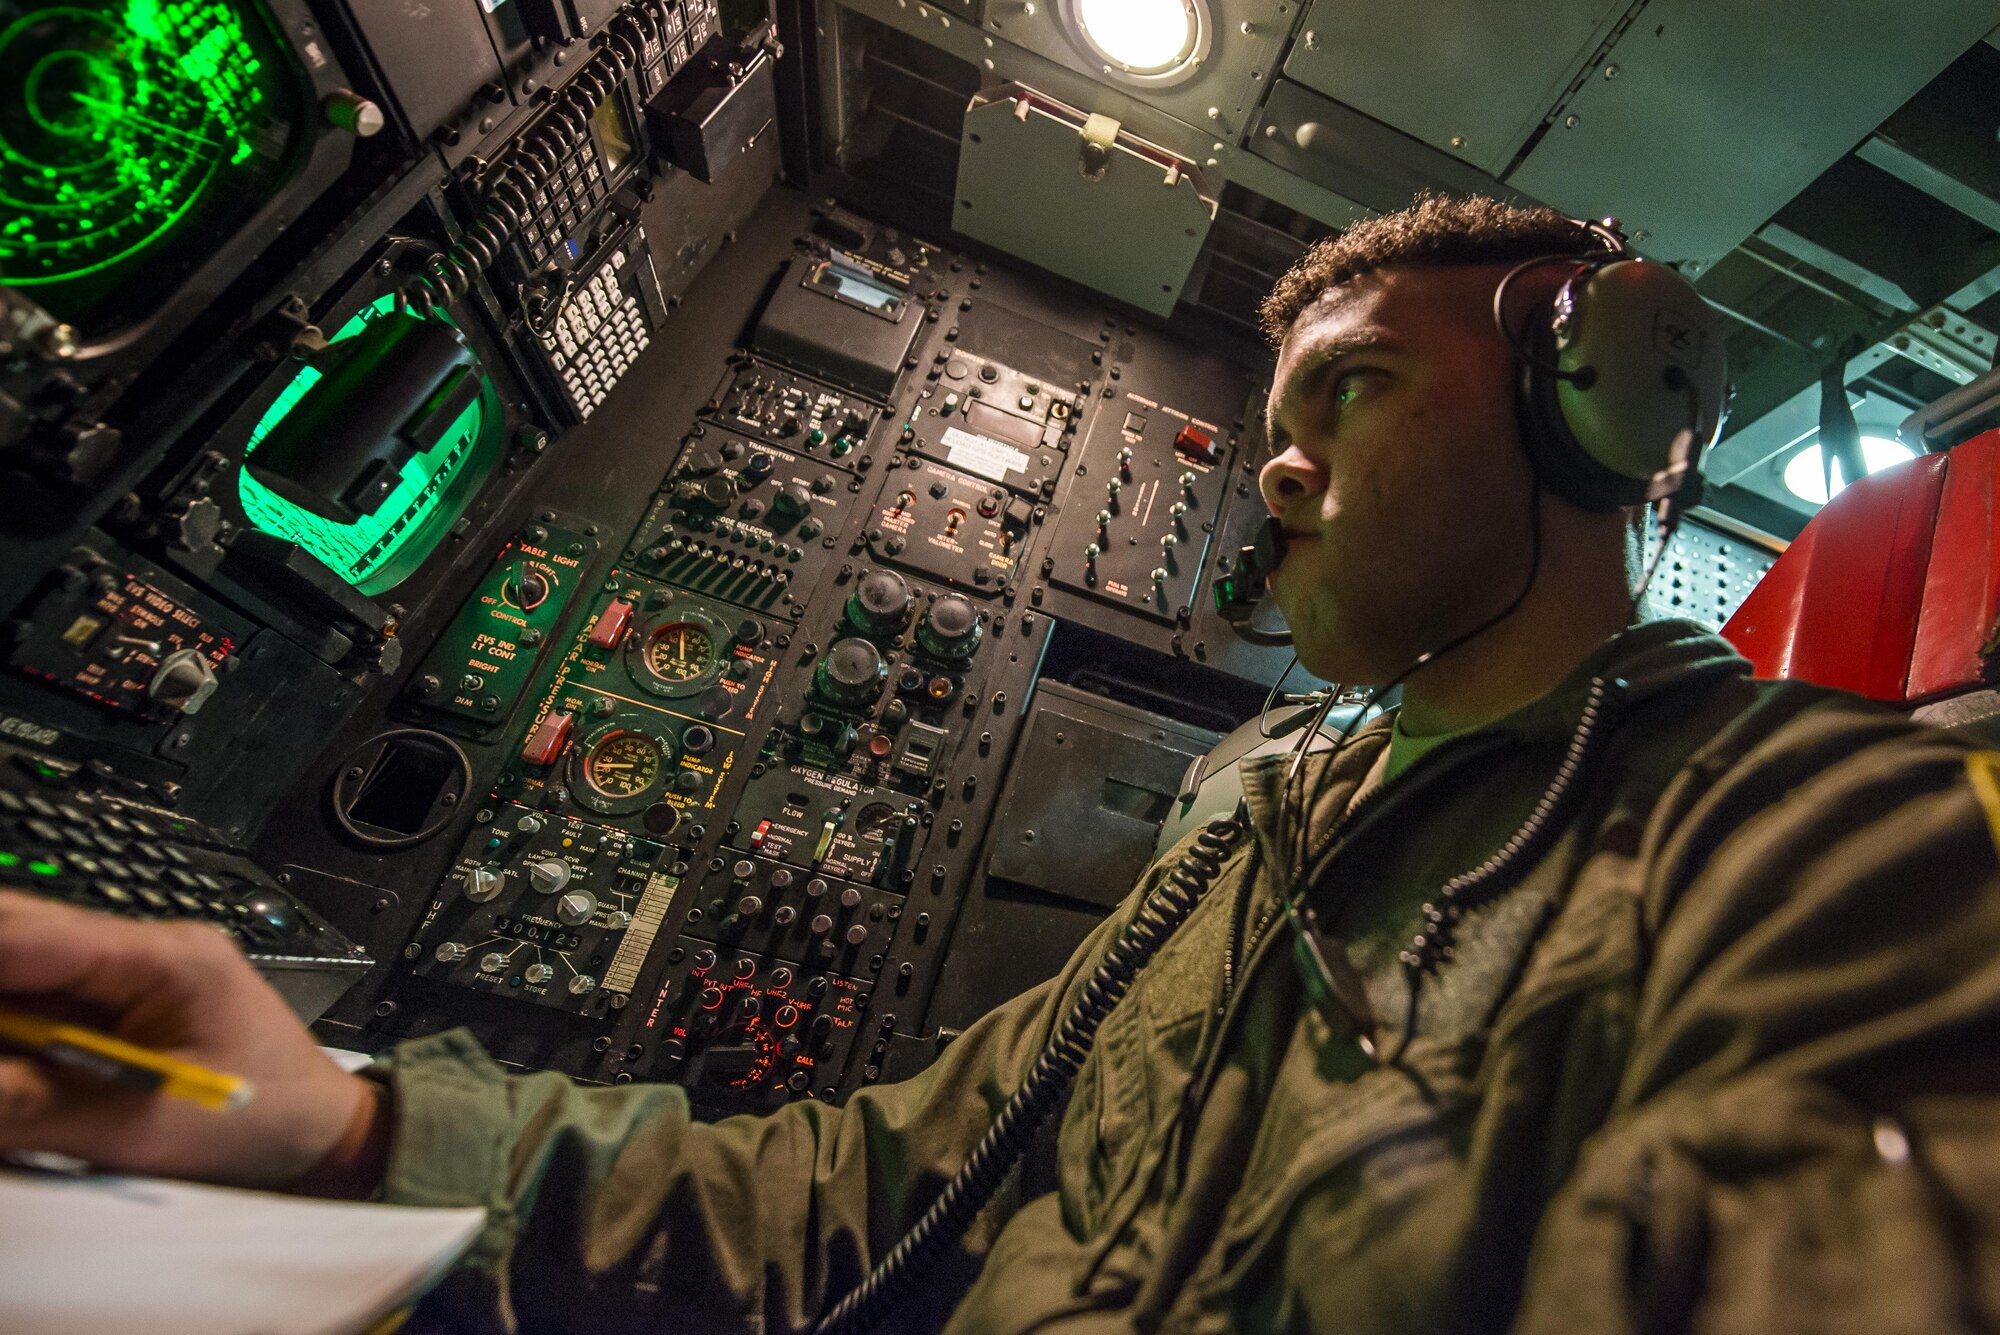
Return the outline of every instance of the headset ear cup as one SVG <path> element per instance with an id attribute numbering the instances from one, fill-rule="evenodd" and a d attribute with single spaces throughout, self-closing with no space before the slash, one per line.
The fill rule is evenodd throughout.
<path id="1" fill-rule="evenodd" d="M 1606 261 L 1584 261 L 1559 293 L 1530 312 L 1517 345 L 1524 364 L 1520 405 L 1524 441 L 1541 480 L 1553 493 L 1582 508 L 1605 512 L 1647 501 L 1655 478 L 1671 470 L 1685 479 L 1718 431 L 1727 393 L 1723 335 L 1713 311 L 1688 281 L 1672 269 L 1645 261 L 1616 258 Z M 1686 434 L 1693 433 L 1685 461 L 1677 457 Z"/>
<path id="2" fill-rule="evenodd" d="M 1523 443 L 1537 478 L 1545 489 L 1572 505 L 1591 511 L 1608 512 L 1644 502 L 1647 484 L 1624 476 L 1601 464 L 1578 439 L 1563 408 L 1555 330 L 1555 299 L 1538 304 L 1530 313 L 1524 331 L 1524 356 L 1517 397 L 1517 418 Z"/>

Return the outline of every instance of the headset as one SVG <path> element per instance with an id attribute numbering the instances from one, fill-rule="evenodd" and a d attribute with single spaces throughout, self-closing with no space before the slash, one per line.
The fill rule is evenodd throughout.
<path id="1" fill-rule="evenodd" d="M 1673 498 L 1685 505 L 1698 495 L 1698 458 L 1719 434 L 1729 398 L 1724 343 L 1717 315 L 1686 278 L 1669 266 L 1636 257 L 1613 217 L 1594 222 L 1575 221 L 1603 247 L 1593 254 L 1536 258 L 1514 268 L 1495 289 L 1493 318 L 1520 366 L 1516 403 L 1524 447 L 1543 487 L 1586 511 L 1604 512 Z M 1506 302 L 1518 279 L 1532 269 L 1567 265 L 1573 270 L 1552 296 L 1511 317 Z"/>
<path id="2" fill-rule="evenodd" d="M 1729 395 L 1724 340 L 1717 315 L 1688 280 L 1671 267 L 1635 255 L 1615 218 L 1570 221 L 1596 244 L 1587 252 L 1536 257 L 1513 268 L 1496 286 L 1493 305 L 1496 329 L 1509 345 L 1519 369 L 1514 395 L 1519 433 L 1539 486 L 1574 506 L 1600 514 L 1643 504 L 1656 505 L 1663 534 L 1670 534 L 1681 510 L 1699 497 L 1699 458 L 1721 431 Z M 1284 537 L 1276 519 L 1268 519 L 1214 588 L 1218 612 L 1244 637 L 1259 644 L 1288 644 L 1290 636 L 1248 625 L 1267 577 L 1284 556 Z M 1522 276 L 1535 269 L 1567 266 L 1571 272 L 1547 298 L 1509 304 Z"/>

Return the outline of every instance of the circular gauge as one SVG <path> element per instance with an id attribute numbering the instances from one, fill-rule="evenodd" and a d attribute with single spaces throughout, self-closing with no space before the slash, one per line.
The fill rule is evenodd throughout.
<path id="1" fill-rule="evenodd" d="M 663 737 L 614 724 L 592 735 L 573 755 L 570 792 L 579 803 L 602 814 L 627 814 L 649 805 L 663 791 L 673 756 L 671 747 Z"/>
<path id="2" fill-rule="evenodd" d="M 666 615 L 628 640 L 627 654 L 632 676 L 639 686 L 655 695 L 681 697 L 698 694 L 720 677 L 726 665 L 727 632 L 705 615 L 685 612 Z"/>
<path id="3" fill-rule="evenodd" d="M 901 816 L 893 806 L 884 802 L 873 802 L 861 807 L 855 818 L 856 833 L 862 838 L 876 842 L 884 842 L 901 827 Z"/>
<path id="4" fill-rule="evenodd" d="M 664 680 L 676 682 L 692 681 L 706 672 L 716 659 L 716 644 L 706 629 L 690 620 L 665 623 L 654 630 L 648 638 L 644 650 L 646 666 L 657 676 Z"/>

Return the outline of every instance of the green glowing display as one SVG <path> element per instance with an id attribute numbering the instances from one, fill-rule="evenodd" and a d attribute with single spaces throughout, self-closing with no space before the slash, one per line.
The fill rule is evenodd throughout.
<path id="1" fill-rule="evenodd" d="M 239 496 L 246 516 L 260 531 L 298 543 L 347 582 L 368 595 L 391 589 L 420 564 L 455 520 L 492 461 L 493 447 L 502 429 L 502 407 L 492 382 L 482 380 L 482 391 L 434 445 L 405 463 L 399 483 L 373 514 L 348 524 L 312 513 L 279 496 L 244 469 L 238 469 Z M 300 368 L 254 426 L 245 453 L 247 457 L 320 378 L 319 371 Z M 394 309 L 394 296 L 383 296 L 357 313 L 331 335 L 334 342 L 354 336 L 379 316 Z"/>
<path id="2" fill-rule="evenodd" d="M 33 297 L 59 318 L 90 332 L 136 317 L 215 253 L 216 245 L 263 203 L 283 176 L 290 143 L 290 97 L 278 75 L 282 60 L 256 12 L 217 0 L 115 0 L 20 7 L 16 0 L 0 0 L 0 282 L 33 289 Z"/>

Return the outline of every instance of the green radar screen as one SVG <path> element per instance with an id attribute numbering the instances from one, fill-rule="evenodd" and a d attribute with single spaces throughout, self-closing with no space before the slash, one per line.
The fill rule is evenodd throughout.
<path id="1" fill-rule="evenodd" d="M 504 409 L 492 380 L 482 377 L 481 392 L 432 445 L 406 462 L 396 486 L 373 513 L 348 524 L 316 514 L 277 494 L 244 468 L 237 469 L 239 498 L 247 519 L 260 531 L 298 544 L 360 592 L 374 596 L 396 586 L 423 562 L 463 511 L 494 462 L 504 426 Z M 321 378 L 317 370 L 301 367 L 253 427 L 245 453 L 246 459 Z M 392 293 L 363 308 L 331 335 L 330 343 L 350 338 L 395 307 Z"/>
<path id="2" fill-rule="evenodd" d="M 294 125 L 300 124 L 286 55 L 256 9 L 209 0 L 113 0 L 109 3 L 31 6 L 0 0 L 0 283 L 13 286 L 88 337 L 141 319 L 229 242 L 233 233 L 273 195 L 289 171 Z"/>

